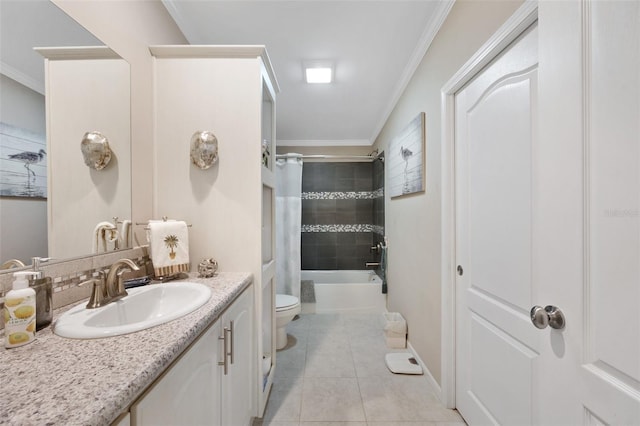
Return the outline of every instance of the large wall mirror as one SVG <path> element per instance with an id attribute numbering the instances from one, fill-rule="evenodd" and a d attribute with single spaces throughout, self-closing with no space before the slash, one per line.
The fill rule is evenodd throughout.
<path id="1" fill-rule="evenodd" d="M 131 241 L 126 235 L 131 212 L 130 86 L 129 65 L 107 48 L 104 44 L 48 0 L 1 0 L 0 5 L 0 265 L 14 258 L 28 265 L 32 257 L 51 257 L 58 260 L 127 248 Z M 113 157 L 103 170 L 87 167 L 80 146 L 85 132 L 100 131 L 109 141 Z M 78 49 L 76 57 L 69 57 L 69 49 L 58 49 L 71 46 L 102 46 L 95 49 Z M 116 226 L 117 233 L 109 229 L 108 222 Z M 35 51 L 35 47 L 58 48 Z"/>

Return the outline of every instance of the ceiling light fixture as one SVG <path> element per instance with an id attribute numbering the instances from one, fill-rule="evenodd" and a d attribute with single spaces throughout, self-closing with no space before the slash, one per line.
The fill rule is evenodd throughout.
<path id="1" fill-rule="evenodd" d="M 305 79 L 306 83 L 314 84 L 319 83 L 331 83 L 333 80 L 333 66 L 328 63 L 304 63 Z"/>

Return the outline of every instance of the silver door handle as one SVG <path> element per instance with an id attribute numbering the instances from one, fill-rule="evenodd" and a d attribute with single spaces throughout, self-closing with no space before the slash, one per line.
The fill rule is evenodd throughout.
<path id="1" fill-rule="evenodd" d="M 230 323 L 229 334 L 230 332 L 230 350 L 228 354 L 230 358 L 230 364 L 234 364 L 234 323 L 233 319 Z"/>
<path id="2" fill-rule="evenodd" d="M 218 340 L 223 340 L 223 359 L 222 361 L 218 361 L 218 365 L 223 367 L 224 375 L 228 375 L 228 365 L 227 361 L 228 349 L 228 342 L 227 335 L 229 331 L 228 327 L 224 327 L 223 331 L 223 335 L 218 337 Z"/>
<path id="3" fill-rule="evenodd" d="M 566 323 L 564 315 L 560 309 L 552 305 L 548 305 L 544 308 L 537 305 L 531 309 L 530 314 L 531 321 L 536 328 L 543 329 L 549 326 L 554 329 L 560 330 L 564 328 Z"/>

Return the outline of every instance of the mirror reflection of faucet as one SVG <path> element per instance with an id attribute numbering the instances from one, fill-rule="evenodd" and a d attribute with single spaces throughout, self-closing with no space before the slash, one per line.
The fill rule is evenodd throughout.
<path id="1" fill-rule="evenodd" d="M 92 252 L 96 254 L 113 250 L 126 249 L 132 247 L 131 238 L 131 220 L 121 220 L 116 216 L 112 217 L 113 222 L 105 221 L 99 222 L 95 227 L 93 232 L 92 247 Z"/>
<path id="2" fill-rule="evenodd" d="M 21 268 L 26 266 L 23 262 L 17 259 L 11 259 L 1 264 L 0 266 L 0 270 L 15 268 Z"/>

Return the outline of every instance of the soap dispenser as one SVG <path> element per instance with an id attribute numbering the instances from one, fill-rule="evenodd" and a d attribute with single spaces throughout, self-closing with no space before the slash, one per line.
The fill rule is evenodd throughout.
<path id="1" fill-rule="evenodd" d="M 5 348 L 12 348 L 24 345 L 31 342 L 35 339 L 36 319 L 36 292 L 31 288 L 29 288 L 29 277 L 34 275 L 34 272 L 28 271 L 15 272 L 14 275 L 13 289 L 5 295 L 4 319 L 5 321 Z"/>
<path id="2" fill-rule="evenodd" d="M 52 297 L 53 289 L 51 277 L 44 277 L 40 267 L 41 263 L 46 262 L 50 259 L 48 258 L 32 257 L 32 263 L 33 271 L 29 286 L 35 290 L 36 294 L 36 332 L 46 327 L 51 324 L 53 316 L 53 304 Z"/>

